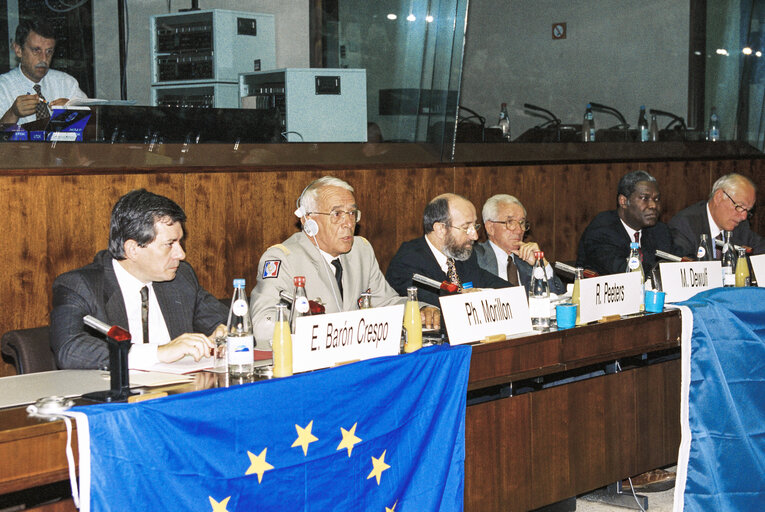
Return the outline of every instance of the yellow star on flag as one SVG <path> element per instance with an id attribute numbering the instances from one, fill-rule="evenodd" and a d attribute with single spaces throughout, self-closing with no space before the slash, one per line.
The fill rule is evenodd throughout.
<path id="1" fill-rule="evenodd" d="M 231 497 L 230 496 L 219 502 L 212 498 L 213 497 L 208 497 L 212 508 L 212 512 L 228 512 L 226 507 Z"/>
<path id="2" fill-rule="evenodd" d="M 373 468 L 372 472 L 368 475 L 367 480 L 373 477 L 376 477 L 377 483 L 379 486 L 382 472 L 390 468 L 391 466 L 385 463 L 384 458 L 387 450 L 385 450 L 379 459 L 372 457 Z"/>
<path id="3" fill-rule="evenodd" d="M 313 420 L 304 428 L 296 424 L 295 426 L 297 431 L 298 436 L 291 446 L 291 447 L 302 446 L 304 456 L 307 455 L 307 452 L 309 444 L 318 440 L 311 432 L 312 428 Z"/>
<path id="4" fill-rule="evenodd" d="M 386 508 L 386 512 L 395 512 L 395 508 L 397 504 L 397 500 L 391 508 L 387 507 Z"/>
<path id="5" fill-rule="evenodd" d="M 355 436 L 355 431 L 357 426 L 356 422 L 349 431 L 341 427 L 342 439 L 336 450 L 347 449 L 348 451 L 348 457 L 351 457 L 352 450 L 355 445 L 363 440 Z"/>
<path id="6" fill-rule="evenodd" d="M 247 453 L 249 457 L 251 463 L 250 467 L 246 471 L 245 475 L 249 475 L 254 473 L 258 475 L 258 482 L 261 483 L 264 472 L 274 468 L 273 466 L 266 462 L 266 456 L 267 448 L 265 448 L 260 454 L 256 456 L 252 453 L 248 451 Z"/>

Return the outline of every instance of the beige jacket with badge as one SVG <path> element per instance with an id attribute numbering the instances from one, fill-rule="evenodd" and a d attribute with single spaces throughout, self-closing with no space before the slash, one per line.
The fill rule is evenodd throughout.
<path id="1" fill-rule="evenodd" d="M 339 256 L 343 269 L 342 283 L 344 292 L 342 298 L 334 276 L 333 270 L 310 239 L 302 231 L 293 235 L 283 243 L 272 246 L 262 255 L 258 267 L 258 276 L 255 288 L 251 291 L 250 310 L 258 350 L 269 350 L 274 326 L 276 305 L 279 301 L 279 292 L 284 291 L 292 295 L 294 291 L 294 276 L 306 276 L 306 291 L 308 299 L 323 303 L 327 313 L 356 310 L 361 293 L 370 290 L 373 307 L 378 307 L 406 303 L 406 297 L 400 297 L 388 283 L 380 269 L 371 245 L 364 237 L 356 236 L 351 251 Z"/>

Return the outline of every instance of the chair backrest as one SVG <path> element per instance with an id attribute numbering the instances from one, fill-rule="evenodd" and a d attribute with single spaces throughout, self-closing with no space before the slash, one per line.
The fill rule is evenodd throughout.
<path id="1" fill-rule="evenodd" d="M 55 370 L 58 370 L 54 355 L 49 343 L 49 326 L 39 327 L 15 330 L 5 333 L 0 340 L 0 349 L 2 353 L 12 359 L 18 374 L 23 374 Z"/>

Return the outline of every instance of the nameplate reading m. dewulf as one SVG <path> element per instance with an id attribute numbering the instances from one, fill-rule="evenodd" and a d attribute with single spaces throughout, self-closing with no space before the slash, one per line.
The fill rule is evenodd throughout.
<path id="1" fill-rule="evenodd" d="M 765 254 L 761 255 L 750 256 L 749 259 L 758 287 L 765 287 Z"/>
<path id="2" fill-rule="evenodd" d="M 678 302 L 686 300 L 698 293 L 705 290 L 722 286 L 721 261 L 699 261 L 695 262 L 660 262 L 660 270 L 662 289 L 665 293 L 665 302 Z"/>
<path id="3" fill-rule="evenodd" d="M 488 289 L 481 291 L 440 297 L 441 310 L 447 330 L 450 344 L 455 345 L 479 341 L 491 336 L 516 334 L 532 330 L 527 299 L 524 287 L 519 286 L 510 288 L 494 289 Z"/>
<path id="4" fill-rule="evenodd" d="M 642 290 L 641 275 L 638 271 L 585 279 L 580 280 L 580 322 L 586 323 L 613 315 L 626 315 L 639 312 L 642 301 Z"/>
<path id="5" fill-rule="evenodd" d="M 293 349 L 293 372 L 302 372 L 329 367 L 345 362 L 399 354 L 404 308 L 404 304 L 400 305 L 329 314 L 307 316 L 299 318 L 296 323 L 296 332 L 292 339 Z"/>

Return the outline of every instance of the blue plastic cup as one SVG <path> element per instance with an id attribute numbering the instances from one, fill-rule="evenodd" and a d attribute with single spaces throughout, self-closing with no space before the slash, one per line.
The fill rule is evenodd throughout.
<path id="1" fill-rule="evenodd" d="M 649 290 L 645 292 L 645 311 L 652 313 L 659 313 L 663 311 L 664 304 L 665 298 L 665 292 L 662 292 L 653 290 Z"/>
<path id="2" fill-rule="evenodd" d="M 577 305 L 570 303 L 565 303 L 556 305 L 557 326 L 559 330 L 571 328 L 575 326 L 577 310 Z"/>

